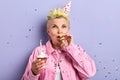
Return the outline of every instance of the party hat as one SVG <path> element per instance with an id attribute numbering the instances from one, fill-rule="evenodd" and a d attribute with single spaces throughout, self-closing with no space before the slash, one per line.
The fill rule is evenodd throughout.
<path id="1" fill-rule="evenodd" d="M 64 13 L 68 15 L 70 14 L 71 2 L 70 0 L 63 8 Z"/>
<path id="2" fill-rule="evenodd" d="M 58 8 L 50 11 L 48 17 L 47 15 L 48 20 L 51 19 L 62 17 L 68 20 L 69 18 L 70 11 L 71 5 L 71 1 L 70 1 L 62 8 Z"/>

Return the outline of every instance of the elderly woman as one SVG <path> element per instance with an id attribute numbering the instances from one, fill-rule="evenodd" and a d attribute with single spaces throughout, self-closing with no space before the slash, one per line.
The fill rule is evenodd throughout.
<path id="1" fill-rule="evenodd" d="M 54 9 L 56 10 L 50 11 L 50 12 L 48 16 L 47 25 L 47 32 L 50 37 L 50 40 L 44 45 L 35 48 L 29 59 L 28 65 L 22 78 L 22 80 L 85 80 L 95 75 L 96 70 L 94 62 L 86 53 L 81 47 L 77 46 L 74 44 L 72 35 L 69 34 L 70 29 L 69 18 L 69 10 L 71 3 L 70 1 L 64 8 Z M 42 54 L 41 58 L 38 58 L 40 54 L 41 55 Z"/>

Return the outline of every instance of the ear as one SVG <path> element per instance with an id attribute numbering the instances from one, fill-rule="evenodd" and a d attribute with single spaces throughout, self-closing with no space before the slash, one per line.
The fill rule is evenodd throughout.
<path id="1" fill-rule="evenodd" d="M 47 30 L 47 33 L 50 37 L 50 33 L 49 30 Z"/>
<path id="2" fill-rule="evenodd" d="M 48 27 L 46 30 L 48 34 L 49 32 Z"/>
<path id="3" fill-rule="evenodd" d="M 71 32 L 70 31 L 70 28 L 69 27 L 67 33 Z"/>
<path id="4" fill-rule="evenodd" d="M 47 27 L 46 31 L 49 36 L 49 29 Z"/>

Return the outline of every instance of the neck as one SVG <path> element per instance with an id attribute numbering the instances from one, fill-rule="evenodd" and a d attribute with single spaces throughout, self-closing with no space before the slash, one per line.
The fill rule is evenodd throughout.
<path id="1" fill-rule="evenodd" d="M 62 49 L 60 48 L 58 43 L 53 43 L 51 39 L 51 41 L 52 47 L 57 50 L 58 50 Z"/>

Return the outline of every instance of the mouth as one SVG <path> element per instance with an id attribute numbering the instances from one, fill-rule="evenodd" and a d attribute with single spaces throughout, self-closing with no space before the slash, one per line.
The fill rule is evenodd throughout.
<path id="1" fill-rule="evenodd" d="M 64 35 L 60 35 L 56 37 L 61 41 L 65 39 L 65 36 Z"/>

